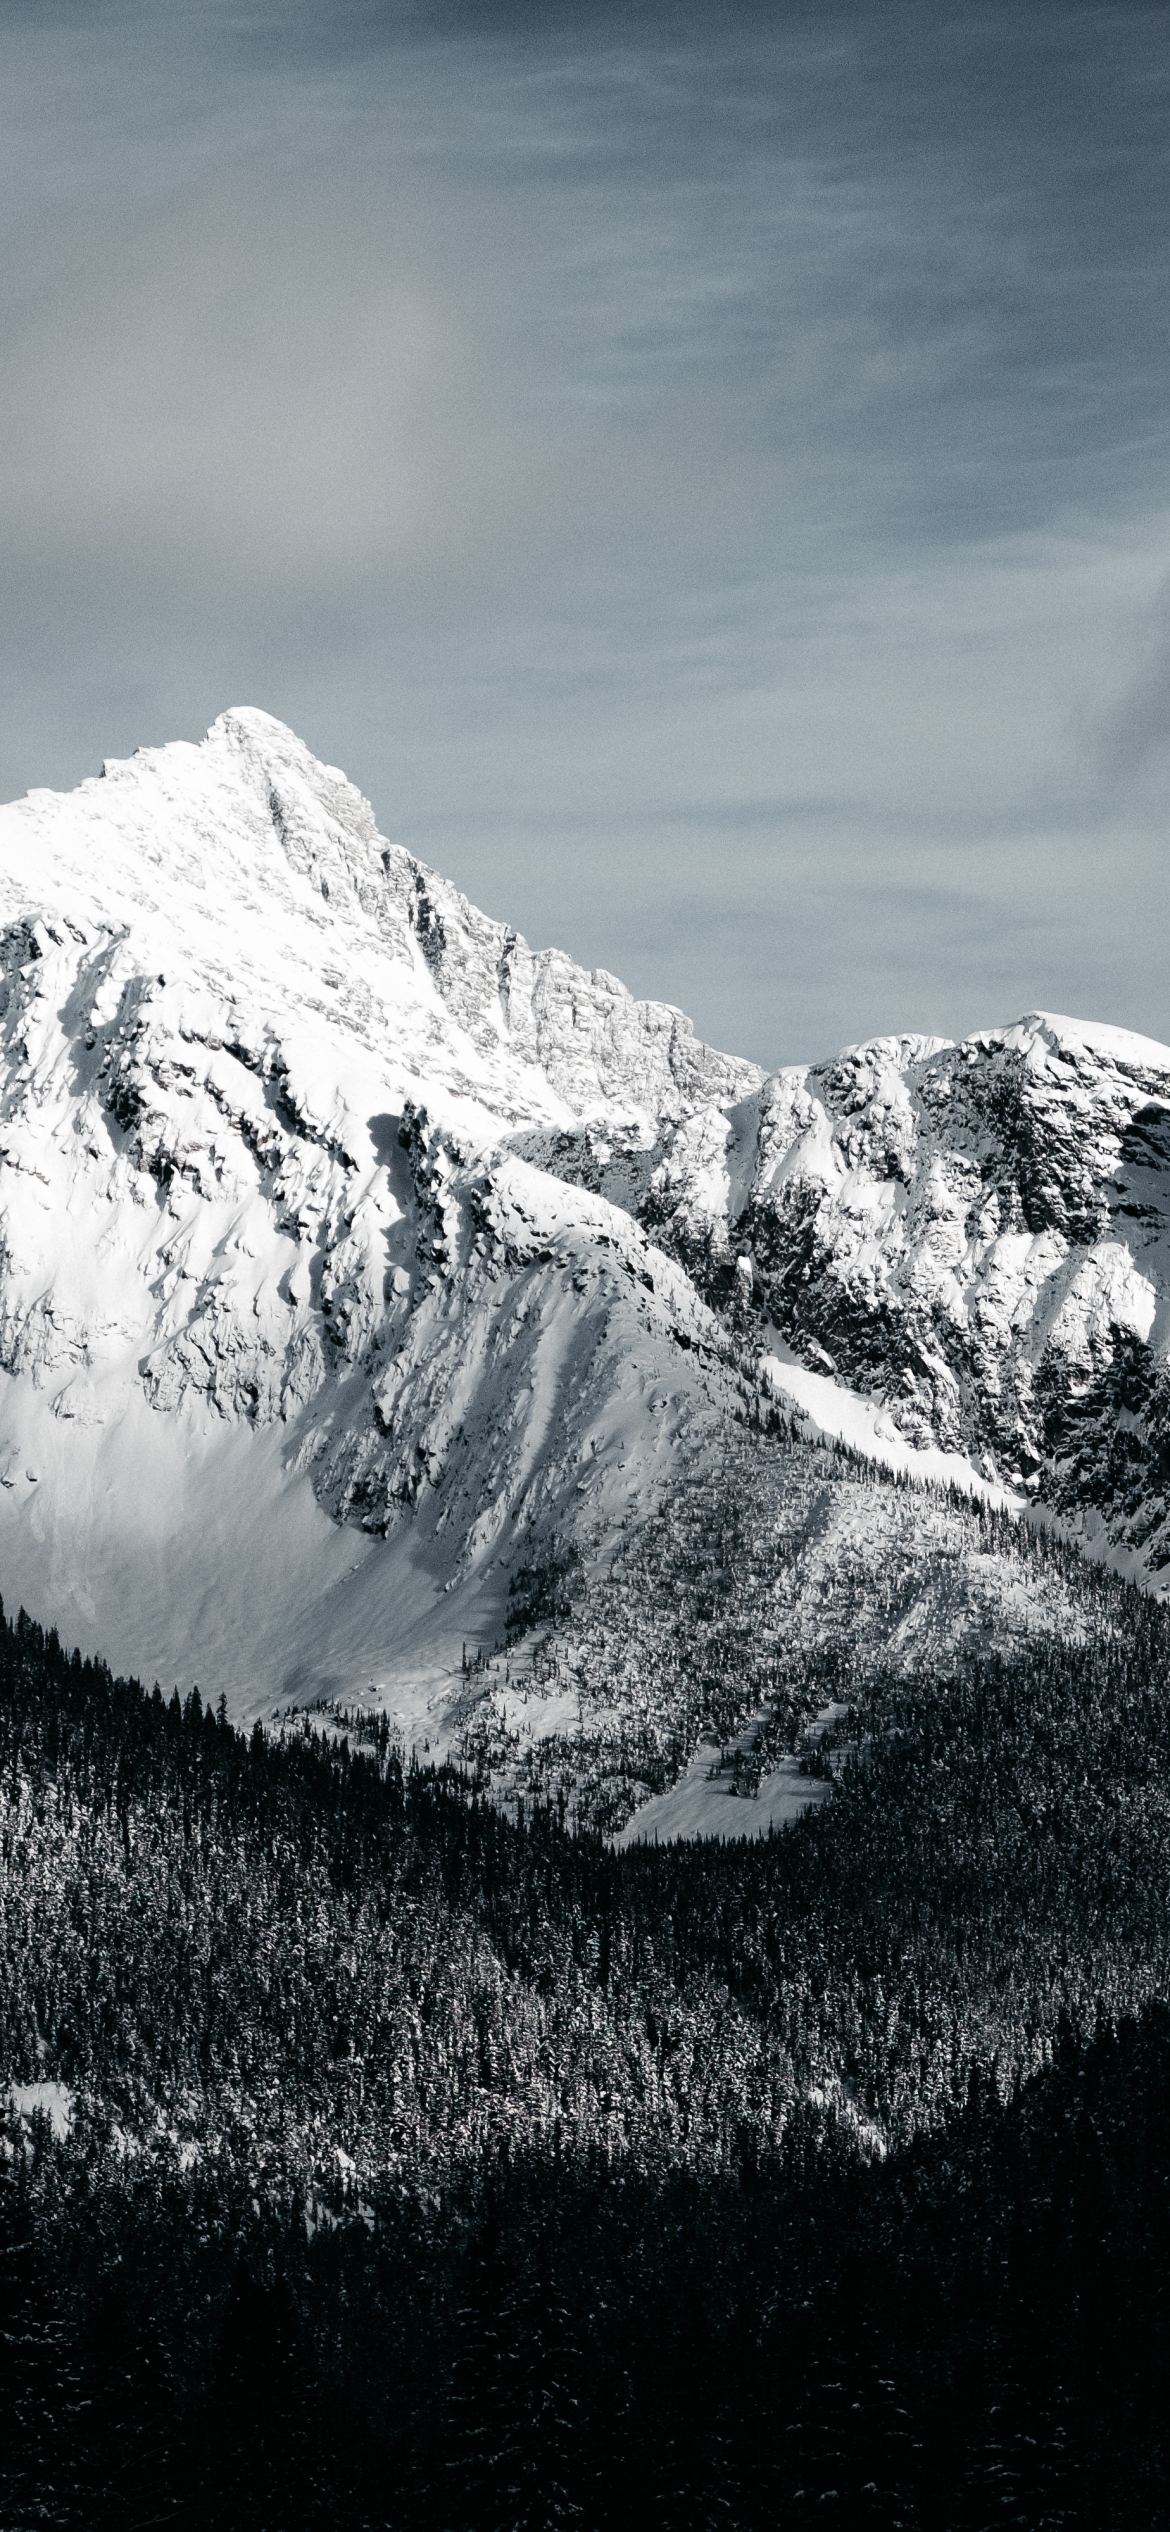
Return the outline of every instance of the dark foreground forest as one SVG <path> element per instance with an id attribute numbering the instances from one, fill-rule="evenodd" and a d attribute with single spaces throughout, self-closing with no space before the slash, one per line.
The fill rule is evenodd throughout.
<path id="1" fill-rule="evenodd" d="M 875 1687 L 843 1724 L 835 1798 L 778 1838 L 615 1854 L 543 1809 L 512 1823 L 449 1775 L 402 1770 L 391 1748 L 251 1735 L 70 1656 L 23 1615 L 0 1633 L 0 2076 L 18 2095 L 0 2160 L 0 2518 L 6 2527 L 377 2527 L 464 2532 L 561 2525 L 749 2528 L 835 2521 L 946 2532 L 1001 2525 L 1159 2526 L 1170 2519 L 1170 1629 L 1153 1604 L 1115 1588 L 1100 1641 L 969 1666 L 956 1678 Z"/>

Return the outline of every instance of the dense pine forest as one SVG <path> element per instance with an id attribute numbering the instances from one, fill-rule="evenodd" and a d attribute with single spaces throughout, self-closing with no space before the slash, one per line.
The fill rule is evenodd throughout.
<path id="1" fill-rule="evenodd" d="M 0 2080 L 11 2097 L 0 2166 L 0 2309 L 5 2381 L 0 2518 L 6 2526 L 382 2526 L 472 2532 L 563 2524 L 749 2527 L 832 2520 L 912 2527 L 1156 2525 L 1170 2520 L 1170 2008 L 1170 1621 L 1148 1599 L 1108 1585 L 1108 1622 L 1079 1645 L 1038 1638 L 1008 1659 L 970 1656 L 952 1676 L 875 1679 L 835 1731 L 833 1799 L 779 1836 L 616 1853 L 549 1803 L 507 1818 L 455 1771 L 404 1769 L 385 1732 L 357 1744 L 294 1730 L 245 1737 L 203 1706 L 115 1680 L 21 1615 L 0 1632 Z"/>

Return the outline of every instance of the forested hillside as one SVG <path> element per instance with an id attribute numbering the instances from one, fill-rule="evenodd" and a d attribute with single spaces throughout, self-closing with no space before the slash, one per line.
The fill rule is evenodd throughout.
<path id="1" fill-rule="evenodd" d="M 838 1728 L 833 1801 L 773 1839 L 616 1853 L 543 1807 L 507 1820 L 453 1775 L 402 1770 L 385 1732 L 362 1749 L 238 1732 L 200 1707 L 115 1681 L 21 1617 L 0 1636 L 3 1958 L 0 2077 L 21 2088 L 0 2177 L 8 2436 L 0 2517 L 7 2525 L 419 2525 L 469 2532 L 564 2523 L 762 2526 L 834 2505 L 867 2522 L 924 2526 L 1165 2521 L 1167 2093 L 1170 2082 L 1170 1624 L 1157 1606 L 1111 1582 L 1110 1625 L 1079 1649 L 1040 1640 L 1011 1660 L 971 1661 L 957 1677 L 876 1684 Z M 35 2086 L 58 2085 L 58 2131 L 35 2109 Z"/>
<path id="2" fill-rule="evenodd" d="M 681 1474 L 660 1507 L 624 1525 L 601 1574 L 591 1576 L 575 1552 L 517 1570 L 509 1595 L 508 1644 L 470 1667 L 455 1754 L 499 1798 L 564 1796 L 573 1822 L 619 1832 L 648 1798 L 673 1784 L 704 1733 L 721 1740 L 750 1725 L 763 1768 L 794 1748 L 816 1707 L 855 1695 L 877 1673 L 936 1676 L 941 1665 L 992 1653 L 1013 1657 L 1046 1636 L 1077 1642 L 1129 1626 L 1132 1596 L 1049 1529 L 961 1489 L 927 1486 L 833 1442 L 814 1442 L 780 1410 L 760 1414 L 758 1398 L 717 1461 L 695 1480 Z"/>

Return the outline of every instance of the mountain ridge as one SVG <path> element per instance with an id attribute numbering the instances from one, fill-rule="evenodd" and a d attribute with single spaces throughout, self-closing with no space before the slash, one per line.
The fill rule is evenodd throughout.
<path id="1" fill-rule="evenodd" d="M 269 715 L 243 708 L 222 715 L 203 742 L 139 751 L 66 796 L 37 791 L 0 813 L 0 1543 L 7 1588 L 131 1671 L 200 1680 L 241 1714 L 325 1698 L 384 1706 L 419 1746 L 451 1747 L 469 1731 L 467 1658 L 513 1653 L 474 1693 L 505 1702 L 501 1746 L 585 1732 L 585 1705 L 600 1696 L 622 1548 L 692 1495 L 719 1521 L 728 1487 L 747 1507 L 744 1625 L 766 1647 L 782 1602 L 796 1642 L 816 1653 L 827 1578 L 906 1566 L 883 1502 L 806 1449 L 819 1433 L 977 1502 L 1037 1509 L 1096 1553 L 1155 1586 L 1165 1558 L 1164 1202 L 1170 1201 L 1170 1052 L 1116 1030 L 1038 1018 L 962 1041 L 889 1037 L 777 1075 L 703 1045 L 682 1014 L 528 944 L 378 832 L 370 804 Z M 905 1644 L 1020 1624 L 1019 1562 L 1003 1551 L 990 1621 L 982 1550 L 958 1514 L 925 1508 L 917 1524 L 918 1612 Z M 540 1637 L 516 1641 L 517 1577 L 543 1570 L 573 1573 L 579 1693 L 532 1674 Z M 677 1735 L 656 1724 L 617 1808 L 645 1799 Z M 628 1750 L 637 1693 L 630 1685 L 589 1746 Z M 637 1584 L 664 1642 L 671 1633 L 670 1590 Z M 737 1654 L 745 1713 L 773 1674 Z M 781 1581 L 770 1539 L 796 1534 L 794 1584 Z M 873 1646 L 868 1617 L 841 1612 L 849 1641 Z M 734 1663 L 715 1662 L 725 1721 Z"/>

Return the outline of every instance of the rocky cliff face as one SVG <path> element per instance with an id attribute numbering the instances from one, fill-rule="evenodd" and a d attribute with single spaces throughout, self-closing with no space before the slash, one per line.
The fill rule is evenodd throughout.
<path id="1" fill-rule="evenodd" d="M 908 1442 L 966 1454 L 989 1476 L 1055 1509 L 1089 1538 L 1152 1578 L 1170 1564 L 1170 1400 L 1167 1215 L 1170 1192 L 1170 1050 L 1119 1030 L 1036 1014 L 1007 1029 L 982 1033 L 960 1045 L 896 1038 L 848 1050 L 830 1065 L 781 1071 L 744 1100 L 702 1108 L 666 1131 L 658 1151 L 642 1158 L 632 1207 L 658 1243 L 683 1262 L 714 1308 L 794 1360 L 875 1400 Z"/>
<path id="2" fill-rule="evenodd" d="M 924 1478 L 953 1477 L 998 1502 L 1037 1496 L 1153 1576 L 1164 1562 L 1163 1210 L 1170 1152 L 1170 1054 L 1117 1033 L 1039 1019 L 959 1046 L 892 1040 L 775 1077 L 699 1044 L 684 1016 L 528 945 L 378 833 L 368 803 L 267 715 L 239 710 L 218 721 L 203 744 L 144 751 L 67 797 L 35 792 L 0 816 L 0 1587 L 135 1669 L 223 1688 L 239 1712 L 330 1694 L 391 1704 L 416 1739 L 468 1734 L 468 1660 L 509 1639 L 552 1577 L 635 1574 L 642 1621 L 652 1598 L 630 1544 L 686 1496 L 685 1559 L 727 1491 L 761 1506 L 748 1562 L 760 1578 L 798 1493 L 834 1570 L 880 1572 L 891 1523 L 876 1496 L 822 1498 L 792 1440 L 759 1477 L 778 1401 Z M 1010 1559 L 964 1537 L 937 1533 L 938 1605 L 918 1593 L 907 1642 L 943 1641 L 1020 1598 Z M 785 1567 L 782 1622 L 763 1605 L 717 1662 L 720 1712 L 761 1691 L 761 1644 L 817 1640 L 825 1576 L 804 1547 Z M 628 1663 L 590 1647 L 578 1626 L 596 1747 L 626 1746 L 639 1688 Z M 646 1764 L 677 1740 L 660 1680 Z M 549 1734 L 586 1697 L 550 1674 Z M 609 1583 L 605 1642 L 621 1638 Z"/>

